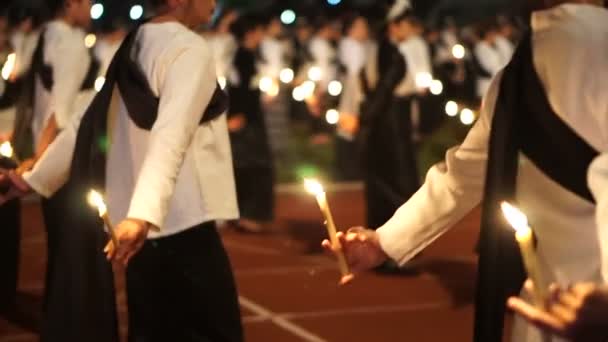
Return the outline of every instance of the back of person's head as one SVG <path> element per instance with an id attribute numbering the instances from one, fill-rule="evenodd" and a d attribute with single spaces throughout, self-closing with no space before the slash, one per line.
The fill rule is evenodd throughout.
<path id="1" fill-rule="evenodd" d="M 343 35 L 358 40 L 364 40 L 368 38 L 369 34 L 369 28 L 368 23 L 366 18 L 359 14 L 351 14 L 344 20 L 343 27 Z"/>
<path id="2" fill-rule="evenodd" d="M 14 2 L 9 8 L 7 12 L 8 22 L 10 27 L 14 28 L 18 28 L 26 22 L 30 25 L 32 29 L 39 27 L 43 22 L 44 15 L 41 8 L 28 3 Z"/>
<path id="3" fill-rule="evenodd" d="M 239 42 L 243 42 L 249 33 L 255 32 L 257 30 L 262 28 L 263 24 L 259 17 L 252 15 L 243 15 L 233 22 L 230 27 L 230 31 L 235 37 Z"/>

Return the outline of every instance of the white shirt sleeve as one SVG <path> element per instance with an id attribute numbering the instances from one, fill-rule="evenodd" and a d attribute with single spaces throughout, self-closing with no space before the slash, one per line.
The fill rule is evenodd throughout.
<path id="1" fill-rule="evenodd" d="M 49 146 L 45 152 L 37 162 L 35 166 L 31 171 L 24 174 L 24 179 L 35 192 L 47 198 L 52 196 L 56 192 L 66 183 L 69 177 L 79 126 L 85 112 L 83 112 L 73 117 L 68 125 Z"/>
<path id="2" fill-rule="evenodd" d="M 177 177 L 184 161 L 185 155 L 198 128 L 201 117 L 209 103 L 216 86 L 215 70 L 211 55 L 207 48 L 191 47 L 161 62 L 166 66 L 166 70 L 159 70 L 160 88 L 160 100 L 158 117 L 150 132 L 149 141 L 149 147 L 139 174 L 127 217 L 134 219 L 141 219 L 158 227 L 162 227 L 168 212 Z"/>
<path id="3" fill-rule="evenodd" d="M 487 71 L 493 75 L 496 75 L 505 65 L 502 60 L 500 53 L 495 49 L 490 46 L 486 43 L 479 43 L 475 48 L 475 53 L 480 65 Z"/>
<path id="4" fill-rule="evenodd" d="M 383 250 L 399 264 L 404 264 L 448 230 L 452 226 L 458 222 L 469 212 L 479 204 L 482 198 L 485 181 L 485 177 L 491 124 L 501 76 L 497 76 L 493 82 L 482 107 L 480 118 L 471 130 L 462 145 L 450 149 L 447 153 L 445 162 L 435 166 L 428 172 L 425 183 L 417 193 L 395 213 L 393 217 L 382 227 L 377 230 Z"/>
<path id="5" fill-rule="evenodd" d="M 588 184 L 596 200 L 596 220 L 598 232 L 598 240 L 600 245 L 601 259 L 602 260 L 601 267 L 602 276 L 605 283 L 608 283 L 608 153 L 603 153 L 594 160 L 589 169 L 588 178 Z"/>
<path id="6" fill-rule="evenodd" d="M 82 84 L 86 77 L 91 62 L 89 53 L 79 32 L 72 32 L 54 41 L 49 41 L 50 47 L 52 51 L 52 63 L 54 78 L 54 85 L 52 90 L 51 111 L 55 116 L 58 127 L 62 130 L 69 122 L 74 110 L 74 105 Z"/>

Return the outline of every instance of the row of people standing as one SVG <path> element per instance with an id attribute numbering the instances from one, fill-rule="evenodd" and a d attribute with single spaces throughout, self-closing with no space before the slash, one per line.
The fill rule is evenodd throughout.
<path id="1" fill-rule="evenodd" d="M 3 99 L 7 100 L 7 109 L 3 116 L 9 116 L 15 122 L 6 128 L 11 133 L 6 137 L 15 149 L 15 153 L 22 161 L 17 170 L 19 174 L 29 171 L 61 132 L 73 119 L 74 113 L 82 113 L 88 106 L 96 93 L 95 82 L 104 74 L 115 50 L 111 46 L 121 42 L 100 41 L 96 50 L 92 49 L 91 37 L 87 38 L 85 31 L 90 23 L 89 7 L 85 1 L 54 1 L 47 4 L 51 17 L 49 21 L 42 22 L 42 9 L 17 3 L 9 10 L 8 17 L 11 22 L 11 44 L 7 47 L 12 53 L 14 64 L 10 69 L 5 63 L 6 81 Z M 106 235 L 100 230 L 76 230 L 66 224 L 66 216 L 69 207 L 73 205 L 61 190 L 42 202 L 43 216 L 47 235 L 47 248 L 48 252 L 44 302 L 44 314 L 41 329 L 41 340 L 66 340 L 94 330 L 89 322 L 96 322 L 104 326 L 102 339 L 113 338 L 117 335 L 113 305 L 114 299 L 112 269 L 103 256 L 97 250 L 102 247 Z M 16 272 L 10 272 L 16 276 L 18 263 L 18 240 L 12 241 L 9 250 L 17 252 L 9 259 Z M 2 282 L 11 286 L 11 294 L 8 300 L 7 310 L 15 310 L 15 284 L 11 282 Z M 3 206 L 2 211 L 14 217 L 20 215 L 19 206 Z M 18 220 L 11 220 L 11 231 L 19 229 Z M 65 329 L 71 324 L 76 324 L 77 329 Z"/>

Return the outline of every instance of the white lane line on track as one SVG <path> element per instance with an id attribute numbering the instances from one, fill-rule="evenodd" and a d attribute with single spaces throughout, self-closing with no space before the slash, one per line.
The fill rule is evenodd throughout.
<path id="1" fill-rule="evenodd" d="M 359 315 L 369 314 L 390 313 L 410 312 L 445 308 L 451 304 L 447 302 L 434 302 L 436 303 L 415 304 L 392 306 L 385 306 L 363 307 L 348 309 L 346 309 L 312 312 L 290 313 L 284 313 L 276 314 L 276 317 L 292 320 L 295 319 L 306 319 L 328 317 L 336 316 Z M 269 320 L 268 316 L 259 315 L 257 316 L 247 316 L 242 319 L 246 323 L 255 323 L 264 322 Z"/>
<path id="2" fill-rule="evenodd" d="M 328 341 L 292 322 L 287 319 L 277 315 L 268 309 L 242 296 L 239 296 L 239 302 L 243 307 L 261 317 L 265 318 L 281 328 L 285 330 L 307 342 L 328 342 Z"/>

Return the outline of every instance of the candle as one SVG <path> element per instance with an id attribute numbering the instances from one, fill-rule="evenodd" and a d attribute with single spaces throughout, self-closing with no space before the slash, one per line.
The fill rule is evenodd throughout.
<path id="1" fill-rule="evenodd" d="M 542 307 L 547 296 L 544 286 L 545 284 L 542 278 L 539 266 L 534 243 L 534 234 L 528 223 L 526 215 L 518 209 L 508 203 L 504 202 L 500 206 L 505 217 L 510 224 L 516 231 L 516 239 L 520 248 L 525 268 L 526 268 L 528 275 L 534 286 L 533 296 L 536 305 Z"/>
<path id="2" fill-rule="evenodd" d="M 333 246 L 338 249 L 337 256 L 340 270 L 342 277 L 340 283 L 343 285 L 349 283 L 354 277 L 350 271 L 339 241 L 336 235 L 337 231 L 323 186 L 317 180 L 305 179 L 305 187 L 307 191 L 316 197 L 317 202 L 324 217 L 326 226 L 330 240 Z"/>
<path id="3" fill-rule="evenodd" d="M 92 189 L 88 196 L 88 201 L 91 206 L 97 208 L 99 213 L 99 217 L 103 220 L 105 225 L 108 229 L 114 247 L 118 247 L 118 241 L 115 233 L 114 228 L 110 221 L 107 210 L 107 207 L 101 194 Z"/>

